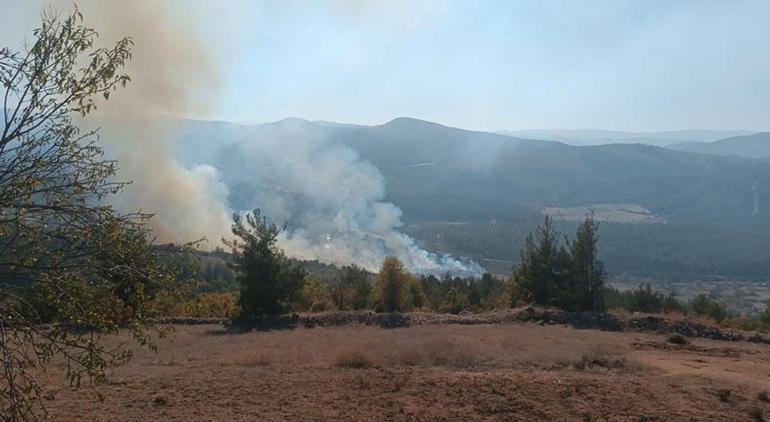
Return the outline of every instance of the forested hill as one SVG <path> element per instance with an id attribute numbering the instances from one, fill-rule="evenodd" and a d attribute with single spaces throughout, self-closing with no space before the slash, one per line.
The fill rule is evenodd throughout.
<path id="1" fill-rule="evenodd" d="M 551 141 L 526 140 L 498 134 L 457 129 L 415 119 L 399 118 L 380 126 L 357 126 L 293 119 L 253 126 L 241 126 L 224 123 L 190 122 L 179 146 L 179 155 L 186 164 L 208 163 L 218 168 L 226 181 L 236 179 L 231 173 L 238 173 L 237 183 L 228 185 L 230 202 L 236 209 L 260 206 L 249 192 L 259 180 L 239 177 L 249 172 L 249 156 L 262 145 L 285 145 L 287 155 L 298 138 L 316 145 L 345 144 L 375 166 L 384 177 L 387 200 L 402 208 L 406 230 L 431 249 L 470 256 L 504 271 L 516 258 L 525 234 L 540 220 L 543 210 L 560 216 L 565 232 L 574 224 L 570 220 L 592 209 L 602 210 L 599 216 L 604 222 L 601 233 L 602 255 L 613 274 L 670 277 L 732 276 L 761 278 L 770 276 L 770 164 L 766 160 L 692 153 L 639 144 L 619 144 L 578 147 Z"/>

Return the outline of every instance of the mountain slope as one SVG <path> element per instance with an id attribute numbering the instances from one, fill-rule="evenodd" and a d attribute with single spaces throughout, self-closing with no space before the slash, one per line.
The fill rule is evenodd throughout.
<path id="1" fill-rule="evenodd" d="M 541 211 L 547 207 L 586 207 L 602 203 L 644 208 L 666 224 L 633 225 L 607 222 L 602 225 L 602 255 L 613 275 L 693 278 L 712 275 L 752 277 L 770 273 L 770 176 L 770 162 L 734 156 L 707 155 L 636 144 L 620 144 L 578 147 L 557 142 L 522 139 L 493 133 L 470 131 L 402 117 L 378 126 L 353 126 L 294 119 L 254 126 L 242 126 L 223 123 L 191 122 L 177 145 L 179 156 L 186 165 L 209 164 L 218 168 L 229 191 L 229 204 L 236 209 L 263 208 L 294 209 L 308 206 L 306 194 L 280 182 L 281 177 L 306 177 L 309 184 L 334 194 L 336 188 L 334 175 L 320 174 L 321 167 L 303 168 L 265 163 L 258 155 L 269 149 L 272 155 L 286 156 L 288 164 L 298 148 L 311 155 L 350 156 L 340 164 L 359 166 L 357 155 L 383 176 L 385 199 L 403 210 L 404 229 L 431 250 L 469 256 L 502 271 L 509 269 L 528 232 L 542 219 Z M 568 221 L 558 223 L 565 233 L 574 231 L 575 223 Z"/>
<path id="2" fill-rule="evenodd" d="M 695 152 L 705 154 L 722 155 L 727 156 L 731 155 L 754 158 L 770 157 L 770 132 L 762 132 L 750 135 L 733 137 L 712 142 L 691 142 L 669 145 L 668 148 L 682 151 Z"/>
<path id="3" fill-rule="evenodd" d="M 749 160 L 733 157 L 706 156 L 642 145 L 615 145 L 575 147 L 555 142 L 517 139 L 483 132 L 466 131 L 411 119 L 398 119 L 383 125 L 350 131 L 342 136 L 343 141 L 378 167 L 388 181 L 388 196 L 404 209 L 406 217 L 434 219 L 479 218 L 501 218 L 523 208 L 533 211 L 546 205 L 575 206 L 599 203 L 637 203 L 674 221 L 698 221 L 729 224 L 748 222 L 753 207 L 752 184 L 762 173 L 759 166 Z"/>

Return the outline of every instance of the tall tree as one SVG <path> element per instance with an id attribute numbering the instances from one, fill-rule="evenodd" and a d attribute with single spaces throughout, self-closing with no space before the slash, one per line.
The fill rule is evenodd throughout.
<path id="1" fill-rule="evenodd" d="M 282 229 L 273 224 L 269 224 L 258 209 L 245 215 L 245 222 L 239 215 L 234 215 L 232 231 L 236 238 L 231 241 L 223 240 L 233 253 L 235 269 L 238 273 L 237 280 L 240 287 L 239 303 L 241 308 L 242 316 L 250 318 L 268 315 L 278 315 L 288 311 L 292 303 L 297 301 L 306 275 L 302 267 L 292 264 L 277 245 L 277 239 Z"/>
<path id="2" fill-rule="evenodd" d="M 115 89 L 126 84 L 130 79 L 119 72 L 130 58 L 132 41 L 126 37 L 109 48 L 93 48 L 97 33 L 82 24 L 82 17 L 77 9 L 69 16 L 44 14 L 31 42 L 22 51 L 0 48 L 0 85 L 3 89 L 0 128 L 0 307 L 0 420 L 16 420 L 34 417 L 44 411 L 38 396 L 42 387 L 31 374 L 56 355 L 66 359 L 70 380 L 77 384 L 83 374 L 102 380 L 108 362 L 129 357 L 125 350 L 107 351 L 98 341 L 101 334 L 127 326 L 143 342 L 151 310 L 147 304 L 154 294 L 175 282 L 174 268 L 166 266 L 161 257 L 176 247 L 161 249 L 149 244 L 143 225 L 149 216 L 140 214 L 120 215 L 104 201 L 122 189 L 124 183 L 115 182 L 116 162 L 105 160 L 95 132 L 82 132 L 73 122 L 73 114 L 85 116 L 95 109 L 98 98 L 106 100 Z M 65 327 L 74 325 L 89 328 L 88 335 L 74 333 Z M 56 324 L 40 325 L 51 320 Z"/>
<path id="3" fill-rule="evenodd" d="M 332 287 L 333 297 L 337 309 L 342 310 L 350 309 L 359 310 L 367 307 L 371 290 L 371 284 L 368 277 L 368 273 L 363 269 L 353 265 L 343 267 L 336 282 Z"/>
<path id="4" fill-rule="evenodd" d="M 593 215 L 589 215 L 578 227 L 575 239 L 570 246 L 570 257 L 571 261 L 570 276 L 574 307 L 578 310 L 585 310 L 597 312 L 605 311 L 604 296 L 604 287 L 606 276 L 603 262 L 598 259 L 598 234 L 599 224 L 594 220 Z"/>
<path id="5" fill-rule="evenodd" d="M 376 279 L 374 288 L 378 307 L 387 312 L 400 312 L 404 310 L 404 296 L 408 294 L 407 289 L 410 285 L 409 280 L 411 276 L 404 268 L 402 263 L 396 257 L 389 257 L 384 260 Z"/>
<path id="6" fill-rule="evenodd" d="M 556 296 L 565 282 L 565 274 L 569 264 L 569 256 L 564 247 L 559 245 L 559 234 L 556 230 L 551 217 L 545 216 L 543 224 L 538 226 L 533 234 L 528 235 L 525 246 L 521 253 L 521 260 L 514 270 L 513 279 L 533 302 L 540 305 L 557 305 Z"/>

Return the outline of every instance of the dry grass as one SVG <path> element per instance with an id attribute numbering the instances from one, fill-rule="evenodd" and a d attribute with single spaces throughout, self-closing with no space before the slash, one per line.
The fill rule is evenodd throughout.
<path id="1" fill-rule="evenodd" d="M 49 404 L 53 420 L 278 420 L 581 420 L 585 418 L 600 420 L 745 420 L 755 406 L 765 416 L 770 408 L 756 393 L 765 389 L 770 371 L 770 349 L 757 345 L 730 343 L 741 354 L 726 356 L 717 350 L 728 344 L 694 338 L 693 348 L 673 347 L 666 342 L 666 336 L 642 333 L 617 333 L 530 324 L 502 325 L 435 325 L 389 330 L 365 326 L 353 326 L 228 334 L 215 326 L 179 326 L 171 338 L 160 340 L 158 354 L 139 348 L 130 364 L 112 369 L 108 385 L 74 391 L 58 378 L 52 379 Z M 716 397 L 718 389 L 730 389 L 724 403 Z M 95 399 L 98 393 L 105 398 L 104 402 Z"/>
<path id="2" fill-rule="evenodd" d="M 694 314 L 687 314 L 680 311 L 665 311 L 658 314 L 648 314 L 655 316 L 661 316 L 672 321 L 679 322 L 686 322 L 702 324 L 702 325 L 713 328 L 721 328 L 719 324 L 712 318 L 708 316 L 704 315 Z"/>
<path id="3" fill-rule="evenodd" d="M 263 353 L 255 353 L 247 354 L 245 353 L 233 362 L 239 365 L 247 367 L 268 367 L 272 365 L 273 361 L 273 356 Z"/>
<path id="4" fill-rule="evenodd" d="M 188 346 L 174 345 L 180 349 L 169 366 L 184 366 L 194 362 L 215 362 L 219 364 L 256 367 L 292 365 L 337 366 L 338 361 L 360 355 L 375 364 L 396 367 L 447 368 L 478 370 L 513 368 L 538 368 L 543 369 L 572 366 L 588 357 L 598 356 L 604 359 L 631 359 L 623 342 L 615 334 L 585 330 L 577 330 L 561 327 L 542 327 L 532 324 L 520 324 L 513 328 L 494 325 L 464 326 L 457 325 L 417 326 L 406 329 L 390 330 L 364 326 L 287 330 L 236 335 L 209 335 Z M 212 343 L 225 342 L 227 353 L 212 353 Z M 177 337 L 185 337 L 195 327 L 179 327 Z"/>

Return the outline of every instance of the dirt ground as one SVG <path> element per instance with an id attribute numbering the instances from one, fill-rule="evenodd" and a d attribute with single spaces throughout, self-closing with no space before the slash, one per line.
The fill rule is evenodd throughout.
<path id="1" fill-rule="evenodd" d="M 451 420 L 617 420 L 640 421 L 663 420 L 770 420 L 770 403 L 764 392 L 770 393 L 770 346 L 744 343 L 697 340 L 686 346 L 669 343 L 665 335 L 605 332 L 520 323 L 503 325 L 429 325 L 398 329 L 355 326 L 228 334 L 218 325 L 178 326 L 169 338 L 160 340 L 158 353 L 139 348 L 131 363 L 112 369 L 107 386 L 71 388 L 52 372 L 47 404 L 52 420 L 154 421 L 159 420 L 182 421 Z"/>

